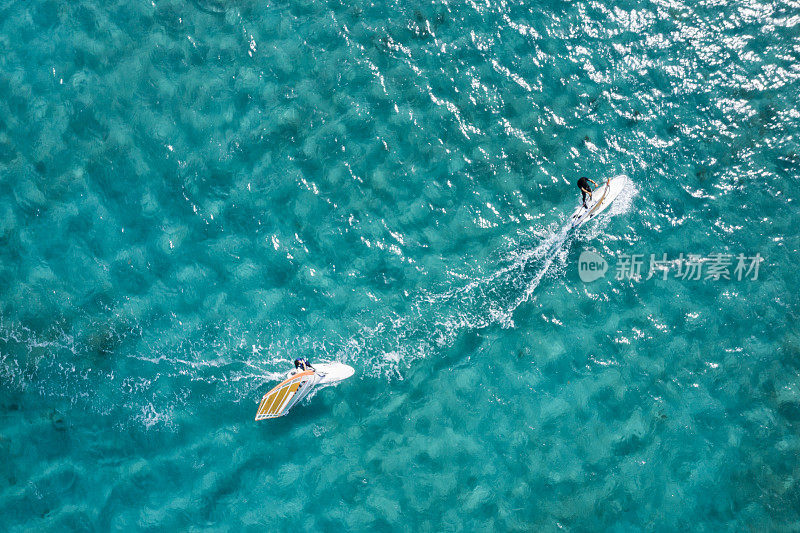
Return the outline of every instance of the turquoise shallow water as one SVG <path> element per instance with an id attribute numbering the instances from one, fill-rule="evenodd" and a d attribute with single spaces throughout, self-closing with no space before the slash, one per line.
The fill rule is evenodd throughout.
<path id="1" fill-rule="evenodd" d="M 800 370 L 798 235 L 800 7 L 796 2 L 545 2 L 279 3 L 242 1 L 66 2 L 0 2 L 0 414 L 0 516 L 5 530 L 449 531 L 628 530 L 795 530 L 800 527 Z M 758 280 L 614 279 L 622 254 L 716 254 L 762 255 Z M 324 390 L 280 420 L 253 423 L 257 403 L 298 355 L 347 362 L 357 374 L 337 388 Z M 597 179 L 626 173 L 632 181 L 610 212 L 570 236 L 561 231 L 576 202 L 574 182 L 582 173 Z M 578 256 L 590 248 L 610 260 L 610 273 L 591 284 L 578 279 Z"/>

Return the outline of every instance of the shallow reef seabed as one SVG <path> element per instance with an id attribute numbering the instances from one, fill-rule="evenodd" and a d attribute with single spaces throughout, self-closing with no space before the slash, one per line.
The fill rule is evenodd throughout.
<path id="1" fill-rule="evenodd" d="M 796 1 L 709 1 L 377 2 L 233 0 L 72 2 L 0 0 L 0 522 L 7 531 L 159 530 L 308 531 L 796 530 L 800 525 L 800 277 L 798 273 L 800 89 L 800 4 Z M 354 366 L 355 376 L 304 401 L 283 418 L 254 423 L 257 403 L 300 356 Z M 598 182 L 623 173 L 631 181 L 609 210 L 574 232 L 563 230 L 580 194 L 574 183 L 583 174 Z M 608 270 L 593 282 L 579 278 L 579 256 L 588 250 L 607 261 Z M 739 256 L 761 258 L 757 269 L 737 270 Z M 667 269 L 650 276 L 651 254 Z M 622 267 L 639 257 L 642 276 Z M 684 270 L 691 254 L 698 276 Z"/>

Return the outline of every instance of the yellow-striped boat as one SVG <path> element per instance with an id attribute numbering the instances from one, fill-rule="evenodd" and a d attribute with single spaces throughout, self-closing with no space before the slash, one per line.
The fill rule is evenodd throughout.
<path id="1" fill-rule="evenodd" d="M 354 369 L 347 365 L 336 362 L 330 363 L 317 363 L 311 370 L 297 371 L 291 371 L 284 380 L 264 395 L 260 403 L 255 419 L 257 421 L 286 415 L 290 409 L 308 395 L 314 388 L 335 384 L 354 375 Z"/>

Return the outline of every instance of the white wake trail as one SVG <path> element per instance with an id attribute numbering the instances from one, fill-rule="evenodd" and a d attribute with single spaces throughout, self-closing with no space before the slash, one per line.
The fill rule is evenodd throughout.
<path id="1" fill-rule="evenodd" d="M 464 332 L 479 330 L 498 324 L 504 328 L 514 327 L 513 315 L 519 306 L 531 300 L 545 276 L 566 265 L 565 259 L 575 237 L 591 239 L 599 235 L 613 216 L 628 211 L 636 190 L 629 180 L 618 199 L 606 213 L 599 215 L 589 229 L 584 224 L 574 227 L 569 217 L 557 230 L 550 230 L 535 247 L 526 247 L 524 242 L 517 241 L 497 269 L 462 286 L 455 286 L 441 292 L 421 292 L 407 313 L 391 316 L 373 326 L 366 327 L 350 342 L 341 355 L 348 361 L 365 360 L 367 367 L 373 369 L 372 373 L 402 378 L 401 367 L 408 368 L 415 360 L 427 357 L 455 343 Z"/>

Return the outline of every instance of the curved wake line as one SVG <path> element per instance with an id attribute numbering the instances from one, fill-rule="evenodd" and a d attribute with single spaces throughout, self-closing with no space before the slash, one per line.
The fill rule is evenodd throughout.
<path id="1" fill-rule="evenodd" d="M 370 374 L 402 378 L 401 365 L 408 368 L 413 361 L 430 355 L 436 351 L 450 346 L 463 331 L 482 329 L 498 323 L 504 328 L 514 327 L 513 313 L 521 305 L 530 299 L 557 259 L 564 256 L 574 235 L 569 224 L 552 233 L 534 248 L 514 253 L 511 263 L 482 278 L 476 279 L 465 285 L 436 294 L 423 294 L 412 307 L 412 319 L 397 316 L 361 331 L 362 342 L 355 342 L 345 347 L 343 355 L 350 361 L 360 360 L 365 353 Z"/>
<path id="2" fill-rule="evenodd" d="M 436 294 L 422 289 L 407 312 L 391 315 L 371 326 L 364 325 L 354 336 L 329 339 L 304 336 L 285 337 L 290 328 L 281 333 L 271 332 L 265 325 L 241 324 L 237 327 L 195 332 L 195 336 L 174 343 L 162 341 L 162 332 L 121 320 L 102 336 L 119 340 L 112 359 L 102 343 L 83 332 L 56 327 L 37 333 L 21 325 L 0 320 L 0 375 L 9 388 L 35 392 L 46 398 L 59 400 L 147 428 L 174 428 L 176 422 L 208 405 L 222 401 L 246 405 L 259 400 L 266 385 L 284 375 L 277 369 L 290 362 L 295 353 L 313 353 L 315 358 L 350 362 L 364 375 L 403 379 L 403 371 L 414 363 L 453 345 L 464 332 L 483 329 L 498 323 L 503 328 L 514 327 L 513 315 L 517 308 L 532 298 L 545 276 L 563 271 L 571 244 L 574 238 L 592 239 L 600 234 L 612 216 L 629 211 L 636 189 L 628 186 L 611 207 L 592 224 L 572 231 L 568 222 L 561 227 L 535 232 L 539 243 L 533 247 L 523 244 L 530 236 L 523 234 L 492 273 Z"/>
<path id="3" fill-rule="evenodd" d="M 426 357 L 437 350 L 450 346 L 463 331 L 483 329 L 497 323 L 504 328 L 514 327 L 513 315 L 517 308 L 531 299 L 544 278 L 553 272 L 554 263 L 562 272 L 566 267 L 566 259 L 573 240 L 577 238 L 593 239 L 601 234 L 612 217 L 629 211 L 637 190 L 632 181 L 628 180 L 627 184 L 612 205 L 591 224 L 573 228 L 569 220 L 557 230 L 553 230 L 535 247 L 509 253 L 510 263 L 465 285 L 434 294 L 423 292 L 407 315 L 414 318 L 394 317 L 375 326 L 361 330 L 361 342 L 354 341 L 344 348 L 342 355 L 353 362 L 360 361 L 366 351 L 366 359 L 372 374 L 381 374 L 402 379 L 401 364 L 408 368 L 414 360 Z M 374 347 L 370 340 L 376 340 Z"/>

